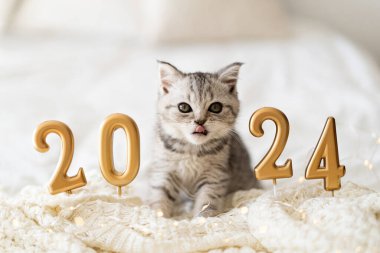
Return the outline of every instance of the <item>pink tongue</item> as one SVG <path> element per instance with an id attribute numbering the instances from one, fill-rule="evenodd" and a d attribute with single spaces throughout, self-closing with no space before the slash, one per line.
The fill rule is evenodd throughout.
<path id="1" fill-rule="evenodd" d="M 207 130 L 202 126 L 197 126 L 195 130 L 196 133 L 203 133 Z"/>

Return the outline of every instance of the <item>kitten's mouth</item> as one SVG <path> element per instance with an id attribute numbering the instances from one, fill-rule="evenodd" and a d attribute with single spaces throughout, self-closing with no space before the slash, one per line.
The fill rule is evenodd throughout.
<path id="1" fill-rule="evenodd" d="M 196 127 L 193 133 L 193 134 L 198 135 L 202 135 L 206 136 L 208 133 L 208 132 L 204 126 L 199 125 L 199 126 Z"/>

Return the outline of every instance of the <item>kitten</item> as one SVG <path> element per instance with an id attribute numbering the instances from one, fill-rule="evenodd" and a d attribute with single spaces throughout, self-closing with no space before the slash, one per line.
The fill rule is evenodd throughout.
<path id="1" fill-rule="evenodd" d="M 215 216 L 223 209 L 223 199 L 228 193 L 259 186 L 251 168 L 249 155 L 241 139 L 234 130 L 234 126 L 239 110 L 239 102 L 236 87 L 239 71 L 242 63 L 233 63 L 221 69 L 215 73 L 184 73 L 172 65 L 166 62 L 159 61 L 160 85 L 158 103 L 158 114 L 154 157 L 149 167 L 150 193 L 150 204 L 153 208 L 161 210 L 165 217 L 172 217 L 174 204 L 180 202 L 183 195 L 194 201 L 193 210 L 193 216 Z"/>

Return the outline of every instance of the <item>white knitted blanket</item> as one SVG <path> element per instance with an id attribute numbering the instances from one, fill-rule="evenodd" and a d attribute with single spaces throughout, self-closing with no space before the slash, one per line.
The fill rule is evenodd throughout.
<path id="1" fill-rule="evenodd" d="M 148 207 L 142 204 L 140 199 L 134 196 L 131 188 L 127 189 L 127 193 L 120 199 L 116 194 L 116 190 L 99 178 L 91 178 L 87 186 L 75 191 L 72 195 L 61 194 L 54 196 L 49 195 L 44 187 L 27 187 L 16 197 L 0 195 L 0 252 L 97 252 L 202 252 L 206 251 L 217 252 L 380 252 L 380 194 L 351 183 L 345 183 L 333 198 L 329 192 L 325 192 L 319 183 L 298 185 L 279 189 L 276 200 L 271 191 L 253 190 L 236 193 L 225 200 L 231 209 L 218 217 L 208 218 L 187 218 L 167 219 L 160 217 Z"/>

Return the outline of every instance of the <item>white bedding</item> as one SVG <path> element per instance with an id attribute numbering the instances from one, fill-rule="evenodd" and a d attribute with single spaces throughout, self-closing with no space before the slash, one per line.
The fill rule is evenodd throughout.
<path id="1" fill-rule="evenodd" d="M 280 184 L 301 184 L 305 168 L 328 116 L 336 117 L 340 160 L 346 167 L 347 172 L 342 181 L 344 185 L 348 180 L 380 191 L 380 145 L 376 143 L 380 136 L 380 81 L 379 70 L 364 54 L 343 37 L 315 25 L 299 23 L 294 25 L 294 33 L 290 39 L 267 41 L 244 41 L 231 43 L 179 45 L 156 48 L 144 47 L 123 41 L 91 37 L 22 38 L 1 38 L 0 46 L 0 184 L 4 192 L 14 192 L 26 185 L 38 185 L 47 183 L 55 168 L 60 150 L 59 137 L 49 136 L 50 152 L 42 154 L 33 149 L 33 130 L 42 121 L 52 119 L 63 121 L 70 126 L 74 134 L 76 147 L 74 159 L 69 174 L 75 174 L 81 165 L 86 170 L 99 170 L 98 157 L 99 126 L 104 118 L 111 113 L 122 112 L 134 118 L 140 128 L 141 142 L 142 171 L 150 156 L 151 137 L 154 130 L 155 104 L 157 87 L 157 76 L 156 59 L 168 60 L 186 71 L 205 70 L 212 71 L 233 61 L 245 61 L 238 86 L 242 107 L 237 127 L 256 162 L 265 154 L 273 139 L 274 130 L 271 123 L 265 123 L 265 136 L 259 139 L 252 137 L 248 130 L 248 121 L 253 111 L 264 106 L 272 106 L 281 109 L 289 119 L 291 129 L 289 139 L 284 152 L 278 162 L 282 163 L 288 158 L 293 158 L 294 174 L 292 179 L 279 180 Z M 125 142 L 122 132 L 116 132 L 115 163 L 120 170 L 125 162 Z M 372 170 L 363 165 L 365 159 L 374 164 Z M 142 172 L 132 184 L 136 185 L 142 180 Z"/>

